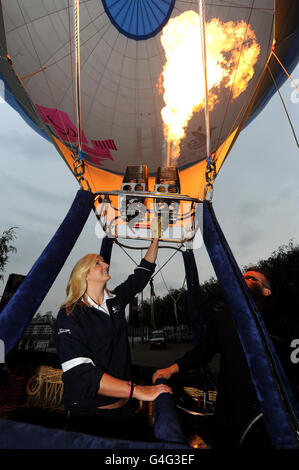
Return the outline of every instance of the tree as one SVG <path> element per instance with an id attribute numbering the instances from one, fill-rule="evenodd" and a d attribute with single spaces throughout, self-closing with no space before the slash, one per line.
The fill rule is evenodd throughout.
<path id="1" fill-rule="evenodd" d="M 263 270 L 270 278 L 272 286 L 272 308 L 275 312 L 282 313 L 287 318 L 299 325 L 299 318 L 298 314 L 299 308 L 298 282 L 299 276 L 299 245 L 290 240 L 288 244 L 280 246 L 272 253 L 268 259 L 263 260 L 259 260 L 255 266 Z M 250 266 L 245 267 L 250 269 Z"/>
<path id="2" fill-rule="evenodd" d="M 17 250 L 14 246 L 10 244 L 16 237 L 15 230 L 18 227 L 12 227 L 7 230 L 5 230 L 0 238 L 0 280 L 4 281 L 3 280 L 3 275 L 5 271 L 5 267 L 8 261 L 10 254 L 15 253 Z"/>
<path id="3" fill-rule="evenodd" d="M 267 259 L 259 260 L 256 264 L 252 264 L 242 267 L 243 272 L 253 267 L 259 268 L 270 278 L 272 287 L 272 295 L 268 302 L 270 311 L 276 316 L 282 316 L 287 320 L 298 326 L 299 324 L 299 245 L 290 240 L 288 244 L 280 246 Z M 162 297 L 156 297 L 154 305 L 155 311 L 155 317 L 158 328 L 168 325 L 176 325 L 176 319 L 174 313 L 174 299 L 179 298 L 177 305 L 178 324 L 188 324 L 190 320 L 189 315 L 186 289 L 183 288 L 178 290 L 170 290 L 169 293 Z M 226 303 L 221 287 L 217 279 L 212 278 L 200 285 L 200 305 L 202 314 L 205 322 L 210 313 L 217 305 Z M 144 300 L 143 305 L 145 324 L 150 325 L 150 304 L 149 300 Z"/>

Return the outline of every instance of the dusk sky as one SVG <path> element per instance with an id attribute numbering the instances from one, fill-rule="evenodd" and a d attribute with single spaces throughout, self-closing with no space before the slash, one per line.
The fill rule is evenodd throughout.
<path id="1" fill-rule="evenodd" d="M 299 243 L 299 159 L 298 148 L 277 93 L 263 111 L 241 134 L 216 179 L 213 202 L 214 208 L 220 224 L 240 267 L 266 258 L 281 245 L 287 244 L 292 238 L 295 243 Z M 10 273 L 26 274 L 56 231 L 68 210 L 79 187 L 75 179 L 53 146 L 33 131 L 12 108 L 2 102 L 0 106 L 0 143 L 2 159 L 2 170 L 0 190 L 1 204 L 1 233 L 10 227 L 17 227 L 15 245 L 18 253 L 11 255 L 0 290 L 1 296 Z M 92 211 L 84 229 L 56 281 L 39 309 L 42 314 L 52 310 L 55 316 L 64 299 L 67 280 L 75 262 L 88 252 L 100 252 L 100 241 L 95 234 L 96 219 Z M 114 246 L 110 271 L 112 278 L 108 285 L 112 289 L 134 269 L 134 264 L 119 247 Z M 180 288 L 185 280 L 182 255 L 178 252 L 162 271 L 168 288 Z M 299 121 L 299 95 L 288 80 L 280 89 L 298 137 Z M 215 275 L 204 247 L 195 251 L 200 281 L 204 281 Z M 168 292 L 159 273 L 155 278 L 155 291 L 159 296 Z M 160 250 L 158 259 L 160 266 L 171 256 L 174 251 Z M 299 65 L 291 75 L 299 86 Z M 142 253 L 130 250 L 129 254 L 138 262 Z M 149 296 L 148 286 L 144 294 L 145 298 Z"/>

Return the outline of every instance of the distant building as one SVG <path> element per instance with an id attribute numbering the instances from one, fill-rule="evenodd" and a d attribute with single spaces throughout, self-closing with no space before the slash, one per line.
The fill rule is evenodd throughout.
<path id="1" fill-rule="evenodd" d="M 48 349 L 52 342 L 54 331 L 54 326 L 55 320 L 50 311 L 47 315 L 41 316 L 39 313 L 35 316 L 27 327 L 20 339 L 17 346 L 17 350 L 33 350 L 44 351 Z"/>
<path id="2" fill-rule="evenodd" d="M 0 313 L 6 305 L 17 290 L 25 278 L 25 276 L 24 275 L 12 273 L 13 274 L 10 274 L 5 287 L 2 297 L 0 301 Z"/>

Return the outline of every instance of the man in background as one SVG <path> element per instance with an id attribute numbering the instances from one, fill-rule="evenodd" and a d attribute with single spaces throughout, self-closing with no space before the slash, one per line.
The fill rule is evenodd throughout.
<path id="1" fill-rule="evenodd" d="M 157 370 L 153 376 L 153 383 L 159 378 L 169 379 L 172 375 L 189 371 L 200 367 L 210 362 L 216 354 L 220 352 L 220 362 L 216 406 L 215 405 L 213 447 L 220 447 L 237 446 L 242 432 L 253 417 L 260 413 L 260 407 L 252 381 L 246 358 L 230 312 L 226 307 L 218 307 L 208 316 L 205 333 L 200 344 L 188 352 L 167 368 Z M 291 366 L 291 354 L 290 345 L 294 335 L 299 334 L 273 316 L 269 307 L 269 300 L 272 293 L 269 277 L 263 272 L 256 268 L 251 268 L 244 273 L 245 281 L 263 318 L 286 373 L 295 392 L 298 385 L 299 370 L 294 371 Z"/>

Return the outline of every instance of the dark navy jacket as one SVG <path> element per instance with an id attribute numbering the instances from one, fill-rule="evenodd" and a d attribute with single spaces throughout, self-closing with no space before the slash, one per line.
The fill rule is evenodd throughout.
<path id="1" fill-rule="evenodd" d="M 220 365 L 218 377 L 218 388 L 215 414 L 214 418 L 215 428 L 225 439 L 237 439 L 242 431 L 248 423 L 257 413 L 259 408 L 255 390 L 251 378 L 248 366 L 239 337 L 234 325 L 230 311 L 224 308 L 211 312 L 208 318 L 205 333 L 199 345 L 189 351 L 181 358 L 176 361 L 182 373 L 192 369 L 198 368 L 210 362 L 215 355 L 220 352 Z"/>
<path id="2" fill-rule="evenodd" d="M 109 314 L 80 302 L 76 306 L 71 314 L 67 315 L 65 308 L 61 308 L 58 314 L 55 327 L 55 336 L 57 351 L 63 371 L 62 377 L 64 384 L 63 402 L 66 409 L 81 411 L 90 410 L 97 407 L 115 402 L 120 399 L 98 394 L 101 377 L 105 372 L 115 377 L 125 380 L 131 380 L 131 356 L 127 333 L 127 326 L 125 316 L 125 307 L 147 284 L 155 269 L 155 264 L 142 259 L 140 265 L 134 270 L 134 274 L 130 275 L 127 280 L 114 289 L 106 302 Z"/>

